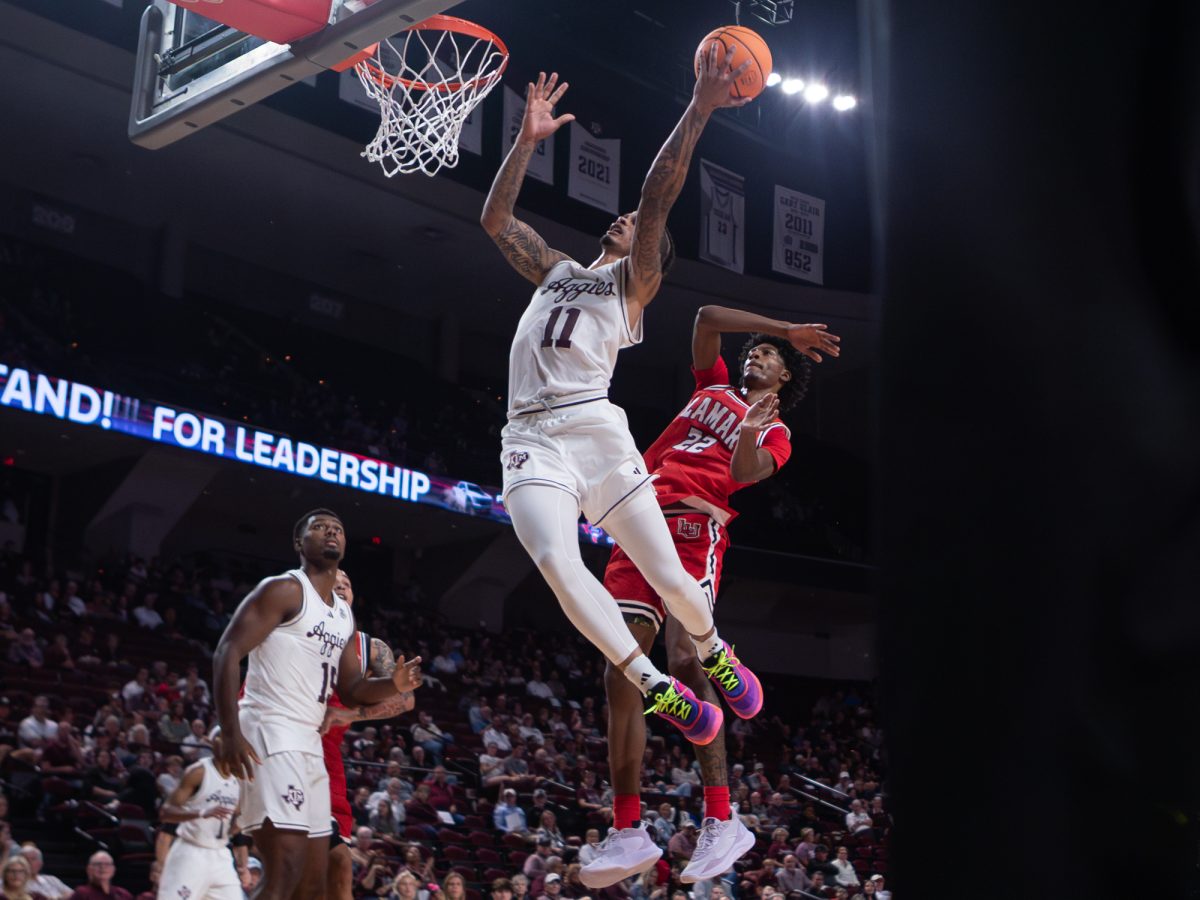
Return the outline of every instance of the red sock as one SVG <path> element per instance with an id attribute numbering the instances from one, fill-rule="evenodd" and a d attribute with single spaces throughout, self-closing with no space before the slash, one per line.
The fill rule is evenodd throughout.
<path id="1" fill-rule="evenodd" d="M 728 786 L 704 786 L 704 813 L 706 817 L 712 817 L 724 822 L 731 818 L 730 796 Z"/>
<path id="2" fill-rule="evenodd" d="M 617 829 L 635 827 L 641 820 L 641 807 L 640 794 L 628 795 L 617 794 L 614 798 L 613 810 L 614 814 L 614 824 Z"/>

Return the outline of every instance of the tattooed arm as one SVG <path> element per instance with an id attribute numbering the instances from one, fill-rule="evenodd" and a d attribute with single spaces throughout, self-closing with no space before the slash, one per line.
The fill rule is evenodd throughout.
<path id="1" fill-rule="evenodd" d="M 515 203 L 531 157 L 539 141 L 550 137 L 561 125 L 574 119 L 573 115 L 553 116 L 553 107 L 564 94 L 568 86 L 566 82 L 556 87 L 557 73 L 553 73 L 548 81 L 542 72 L 536 84 L 528 84 L 526 106 L 521 131 L 497 174 L 490 191 L 481 218 L 481 224 L 512 266 L 524 277 L 540 285 L 549 269 L 560 260 L 569 258 L 565 254 L 549 248 L 543 238 L 531 227 L 514 216 Z"/>
<path id="2" fill-rule="evenodd" d="M 402 691 L 393 697 L 376 704 L 360 707 L 358 711 L 358 719 L 363 720 L 385 719 L 392 718 L 412 710 L 415 705 L 414 691 Z M 378 677 L 391 677 L 396 668 L 396 662 L 392 651 L 385 642 L 377 638 L 372 638 L 370 642 L 368 668 L 371 673 Z"/>
<path id="3" fill-rule="evenodd" d="M 714 110 L 721 107 L 741 106 L 750 101 L 732 97 L 730 92 L 733 84 L 749 64 L 745 63 L 736 70 L 731 70 L 728 64 L 716 62 L 716 43 L 702 63 L 692 98 L 683 116 L 657 155 L 644 182 L 635 221 L 631 252 L 626 272 L 626 294 L 631 326 L 635 325 L 644 307 L 652 300 L 659 288 L 662 276 L 662 257 L 660 248 L 668 215 L 685 182 L 692 154 L 701 133 Z"/>

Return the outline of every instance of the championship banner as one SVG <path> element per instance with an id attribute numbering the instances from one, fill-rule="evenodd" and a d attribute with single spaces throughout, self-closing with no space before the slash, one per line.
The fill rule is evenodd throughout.
<path id="1" fill-rule="evenodd" d="M 619 214 L 620 139 L 596 139 L 585 129 L 572 121 L 570 127 L 571 161 L 568 182 L 568 195 L 574 199 L 614 214 Z"/>
<path id="2" fill-rule="evenodd" d="M 520 132 L 526 102 L 520 95 L 505 86 L 503 90 L 504 106 L 504 127 L 502 131 L 502 156 L 507 156 Z M 553 185 L 554 138 L 550 138 L 539 142 L 530 160 L 527 171 L 528 175 L 547 184 Z"/>
<path id="3" fill-rule="evenodd" d="M 306 442 L 246 423 L 241 423 L 60 378 L 18 366 L 0 363 L 0 407 L 53 418 L 82 427 L 92 427 L 204 454 L 407 502 L 428 505 L 511 525 L 498 488 L 425 473 L 360 454 Z M 578 526 L 580 541 L 609 546 L 614 542 L 601 528 L 582 523 Z"/>
<path id="4" fill-rule="evenodd" d="M 773 240 L 772 269 L 776 272 L 823 285 L 823 228 L 826 201 L 776 185 L 774 193 L 775 218 Z"/>
<path id="5" fill-rule="evenodd" d="M 458 140 L 458 147 L 477 156 L 482 155 L 482 103 L 475 106 L 464 122 Z"/>
<path id="6" fill-rule="evenodd" d="M 739 273 L 744 272 L 744 224 L 745 220 L 744 179 L 739 175 L 702 159 L 700 164 L 701 200 L 701 220 L 700 259 Z"/>

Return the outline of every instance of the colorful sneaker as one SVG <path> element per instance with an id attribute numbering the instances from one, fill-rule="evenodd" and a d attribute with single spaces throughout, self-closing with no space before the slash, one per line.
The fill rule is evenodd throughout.
<path id="1" fill-rule="evenodd" d="M 645 715 L 656 714 L 677 727 L 692 744 L 703 745 L 711 743 L 718 734 L 723 723 L 723 714 L 719 707 L 699 699 L 686 685 L 673 678 L 653 686 L 645 698 Z"/>
<path id="2" fill-rule="evenodd" d="M 759 713 L 763 704 L 763 691 L 758 678 L 735 656 L 733 647 L 722 641 L 722 649 L 701 663 L 708 677 L 722 695 L 733 712 L 742 719 L 750 719 Z"/>
<path id="3" fill-rule="evenodd" d="M 643 827 L 631 827 L 618 830 L 610 828 L 607 837 L 598 847 L 598 855 L 580 870 L 580 879 L 588 889 L 599 890 L 610 886 L 629 877 L 640 874 L 656 863 L 662 855 L 662 850 L 656 846 Z"/>
<path id="4" fill-rule="evenodd" d="M 724 822 L 710 816 L 704 819 L 691 860 L 681 874 L 680 880 L 686 884 L 717 877 L 729 871 L 738 860 L 755 845 L 755 836 L 740 821 L 737 804 L 732 804 L 731 809 L 731 818 Z"/>

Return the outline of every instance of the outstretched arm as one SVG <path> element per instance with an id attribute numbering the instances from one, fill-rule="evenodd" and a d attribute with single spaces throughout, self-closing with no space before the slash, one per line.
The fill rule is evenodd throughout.
<path id="1" fill-rule="evenodd" d="M 649 303 L 657 292 L 662 277 L 660 244 L 668 215 L 685 182 L 693 150 L 712 112 L 717 108 L 746 105 L 749 99 L 731 97 L 731 86 L 749 65 L 748 61 L 734 71 L 725 63 L 716 63 L 716 42 L 702 62 L 692 99 L 679 122 L 657 155 L 644 182 L 636 219 L 627 275 L 626 291 L 627 301 L 640 307 L 630 318 L 631 323 L 636 321 L 642 307 Z M 732 51 L 725 58 L 732 59 Z"/>
<path id="2" fill-rule="evenodd" d="M 420 666 L 421 656 L 407 662 L 402 655 L 386 677 L 369 677 L 365 675 L 352 642 L 348 642 L 342 653 L 338 673 L 337 694 L 347 707 L 368 706 L 389 701 L 404 693 L 414 691 L 421 683 Z"/>
<path id="3" fill-rule="evenodd" d="M 550 248 L 534 229 L 514 216 L 515 204 L 531 157 L 539 141 L 549 137 L 562 125 L 575 119 L 571 114 L 553 117 L 553 108 L 568 88 L 567 82 L 557 85 L 557 73 L 552 73 L 548 81 L 542 71 L 536 84 L 530 83 L 527 88 L 526 105 L 521 131 L 497 174 L 487 198 L 481 218 L 481 224 L 512 266 L 523 276 L 540 285 L 550 267 L 568 256 Z"/>
<path id="4" fill-rule="evenodd" d="M 721 343 L 720 336 L 724 333 L 744 333 L 757 332 L 786 339 L 799 351 L 818 363 L 823 362 L 819 350 L 835 357 L 840 355 L 840 337 L 829 333 L 825 324 L 795 324 L 773 319 L 746 311 L 719 306 L 704 306 L 699 309 L 694 321 L 692 346 L 693 368 L 701 371 L 713 367 L 719 355 Z"/>
<path id="5" fill-rule="evenodd" d="M 416 704 L 413 690 L 405 690 L 380 702 L 369 705 L 350 708 L 328 707 L 321 731 L 323 735 L 330 727 L 360 721 L 390 719 L 412 710 Z M 374 675 L 391 679 L 397 667 L 393 652 L 384 641 L 373 637 L 370 643 L 368 669 Z"/>

